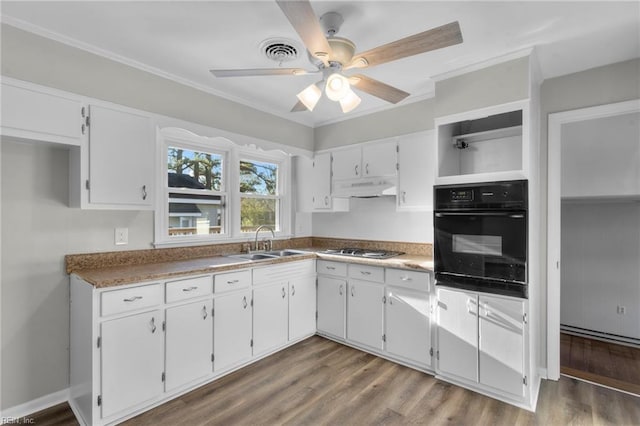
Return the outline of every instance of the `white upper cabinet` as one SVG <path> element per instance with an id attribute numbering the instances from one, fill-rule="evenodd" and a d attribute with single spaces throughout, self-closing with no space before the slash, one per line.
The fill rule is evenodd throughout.
<path id="1" fill-rule="evenodd" d="M 154 169 L 154 134 L 150 117 L 127 109 L 92 105 L 90 106 L 89 171 L 88 186 L 90 204 L 129 206 L 143 208 L 152 208 Z"/>
<path id="2" fill-rule="evenodd" d="M 333 180 L 352 179 L 371 177 L 396 176 L 396 137 L 388 140 L 363 144 L 348 148 L 333 151 L 332 176 Z"/>
<path id="3" fill-rule="evenodd" d="M 313 159 L 302 156 L 294 157 L 293 163 L 295 176 L 294 183 L 296 190 L 296 211 L 301 212 L 318 212 L 349 211 L 349 205 L 348 199 L 335 199 L 331 197 L 331 155 L 328 151 L 323 153 L 316 153 Z"/>
<path id="4" fill-rule="evenodd" d="M 352 148 L 337 150 L 332 153 L 333 160 L 332 169 L 332 179 L 336 180 L 345 179 L 353 179 L 362 177 L 362 149 L 360 145 Z"/>
<path id="5" fill-rule="evenodd" d="M 79 146 L 86 130 L 85 121 L 87 111 L 82 102 L 81 98 L 67 93 L 3 77 L 2 86 L 0 131 L 3 136 L 9 136 L 27 140 L 41 141 L 69 145 Z"/>
<path id="6" fill-rule="evenodd" d="M 397 210 L 431 210 L 433 206 L 433 188 L 435 177 L 436 156 L 435 141 L 435 134 L 433 130 L 416 133 L 401 136 L 398 140 L 398 162 L 399 166 L 398 177 Z"/>
<path id="7" fill-rule="evenodd" d="M 311 191 L 312 205 L 314 209 L 330 209 L 332 205 L 331 192 L 331 157 L 330 153 L 321 153 L 315 155 L 312 164 L 312 184 Z"/>

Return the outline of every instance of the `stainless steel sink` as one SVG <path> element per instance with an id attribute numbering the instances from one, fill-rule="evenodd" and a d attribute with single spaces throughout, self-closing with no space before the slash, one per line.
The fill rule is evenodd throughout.
<path id="1" fill-rule="evenodd" d="M 248 253 L 229 255 L 225 257 L 228 257 L 242 259 L 253 261 L 259 260 L 272 259 L 282 257 L 295 255 L 299 254 L 303 254 L 305 252 L 294 250 L 285 249 L 283 250 L 277 250 L 265 252 L 253 253 Z"/>
<path id="2" fill-rule="evenodd" d="M 249 260 L 253 261 L 257 260 L 272 259 L 279 257 L 277 256 L 264 253 L 251 253 L 249 254 L 244 254 L 228 255 L 227 257 L 237 258 Z"/>
<path id="3" fill-rule="evenodd" d="M 263 254 L 273 255 L 271 256 L 279 257 L 290 256 L 294 255 L 303 254 L 305 252 L 294 250 L 287 249 L 283 250 L 278 250 L 266 252 Z"/>

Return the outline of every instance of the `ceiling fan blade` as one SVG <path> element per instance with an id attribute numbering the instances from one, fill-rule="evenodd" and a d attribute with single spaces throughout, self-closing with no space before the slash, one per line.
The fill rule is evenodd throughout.
<path id="1" fill-rule="evenodd" d="M 357 74 L 349 77 L 349 81 L 351 85 L 362 91 L 394 104 L 398 103 L 410 95 L 411 94 L 361 74 Z"/>
<path id="2" fill-rule="evenodd" d="M 355 55 L 349 64 L 345 69 L 354 68 L 363 68 L 367 66 L 372 66 L 392 61 L 438 49 L 461 43 L 463 41 L 462 36 L 458 22 L 457 21 L 422 32 L 372 49 Z"/>
<path id="3" fill-rule="evenodd" d="M 308 51 L 314 56 L 322 60 L 328 66 L 328 58 L 332 55 L 332 50 L 326 38 L 318 20 L 308 0 L 276 0 L 277 3 L 287 18 L 302 40 Z"/>
<path id="4" fill-rule="evenodd" d="M 308 110 L 306 106 L 300 101 L 298 101 L 291 110 L 290 112 L 297 112 L 306 111 Z"/>
<path id="5" fill-rule="evenodd" d="M 209 70 L 215 77 L 237 77 L 260 76 L 285 75 L 304 75 L 312 72 L 299 68 L 275 68 L 271 69 L 266 68 L 262 69 L 243 69 L 221 70 Z"/>

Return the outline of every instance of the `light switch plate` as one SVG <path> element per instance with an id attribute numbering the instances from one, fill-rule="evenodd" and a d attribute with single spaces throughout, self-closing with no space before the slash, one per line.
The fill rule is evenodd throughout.
<path id="1" fill-rule="evenodd" d="M 115 228 L 115 241 L 114 241 L 116 245 L 124 245 L 128 244 L 128 228 Z"/>

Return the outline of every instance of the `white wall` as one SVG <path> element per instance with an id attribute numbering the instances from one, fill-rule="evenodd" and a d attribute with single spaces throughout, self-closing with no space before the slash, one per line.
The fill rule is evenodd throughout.
<path id="1" fill-rule="evenodd" d="M 5 409 L 68 388 L 69 302 L 69 281 L 64 269 L 64 254 L 150 248 L 153 237 L 153 212 L 95 211 L 68 208 L 68 151 L 54 146 L 18 143 L 1 140 L 2 202 L 2 306 L 0 319 L 2 330 L 2 408 Z M 114 246 L 114 227 L 129 227 L 129 244 L 125 246 Z"/>
<path id="2" fill-rule="evenodd" d="M 377 198 L 362 199 L 354 198 L 350 200 L 350 212 L 324 213 L 313 213 L 312 230 L 313 236 L 388 241 L 398 241 L 420 243 L 433 243 L 433 212 L 395 212 L 395 197 L 381 197 Z"/>

